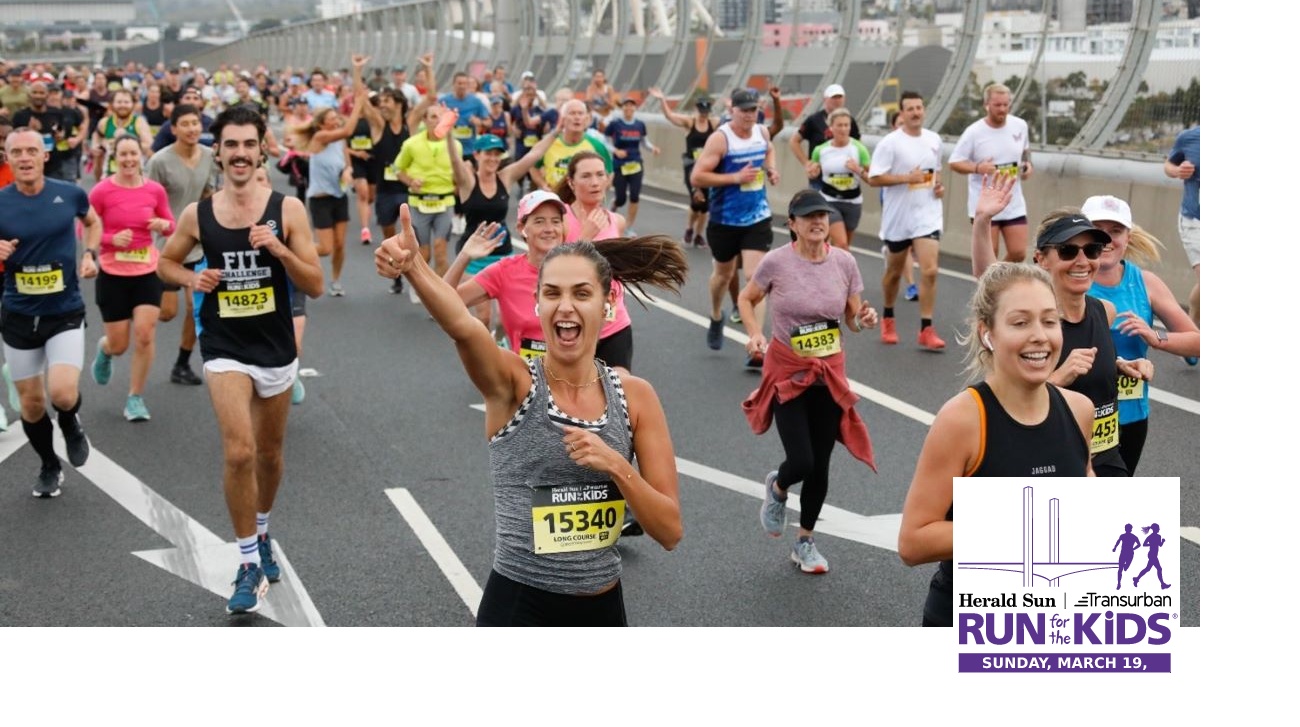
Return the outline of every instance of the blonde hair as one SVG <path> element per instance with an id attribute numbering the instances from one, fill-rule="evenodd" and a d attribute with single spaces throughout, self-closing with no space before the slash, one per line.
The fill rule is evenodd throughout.
<path id="1" fill-rule="evenodd" d="M 1129 242 L 1124 256 L 1124 260 L 1132 260 L 1137 263 L 1144 266 L 1160 261 L 1160 250 L 1164 248 L 1163 243 L 1152 234 L 1140 227 L 1135 225 L 1129 232 Z"/>
<path id="2" fill-rule="evenodd" d="M 840 107 L 831 112 L 827 117 L 827 126 L 831 125 L 837 118 L 846 117 L 853 121 L 853 114 L 845 107 Z"/>
<path id="3" fill-rule="evenodd" d="M 1006 85 L 1001 83 L 989 83 L 984 89 L 983 95 L 984 103 L 988 103 L 993 95 L 1003 93 L 1007 94 L 1008 96 L 1012 95 L 1011 89 Z"/>
<path id="4" fill-rule="evenodd" d="M 959 343 L 966 347 L 964 372 L 968 384 L 985 377 L 991 368 L 992 354 L 981 341 L 980 328 L 992 330 L 1001 297 L 1008 289 L 1021 282 L 1040 282 L 1055 296 L 1051 278 L 1048 273 L 1039 266 L 1026 263 L 997 262 L 989 266 L 979 279 L 968 308 L 970 312 L 967 321 L 967 333 L 957 335 Z"/>

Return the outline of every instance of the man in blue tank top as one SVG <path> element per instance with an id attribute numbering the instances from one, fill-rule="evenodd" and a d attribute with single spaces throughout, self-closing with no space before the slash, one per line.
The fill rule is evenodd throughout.
<path id="1" fill-rule="evenodd" d="M 292 388 L 298 364 L 290 298 L 290 286 L 315 298 L 324 292 L 324 280 L 304 205 L 255 182 L 255 172 L 264 162 L 264 119 L 255 111 L 241 106 L 224 111 L 214 124 L 218 166 L 223 170 L 225 186 L 210 198 L 186 207 L 159 261 L 158 274 L 166 282 L 189 287 L 205 295 L 200 311 L 202 330 L 199 341 L 213 405 L 223 439 L 225 496 L 239 546 L 240 564 L 227 613 L 240 614 L 258 611 L 268 583 L 280 579 L 280 568 L 273 556 L 268 521 L 283 470 L 282 451 Z M 196 244 L 202 247 L 207 268 L 198 273 L 182 266 L 186 256 Z"/>
<path id="2" fill-rule="evenodd" d="M 721 350 L 723 338 L 722 302 L 736 269 L 736 258 L 740 257 L 745 269 L 754 271 L 772 243 L 771 211 L 767 199 L 765 185 L 769 178 L 773 185 L 780 183 L 774 152 L 766 129 L 758 124 L 758 94 L 748 89 L 739 89 L 731 94 L 733 116 L 709 137 L 691 173 L 692 185 L 710 190 L 707 236 L 714 262 L 709 284 L 711 319 L 706 341 L 711 349 Z M 748 358 L 747 367 L 761 368 L 762 352 Z M 764 320 L 765 306 L 760 303 L 755 309 L 760 325 Z"/>

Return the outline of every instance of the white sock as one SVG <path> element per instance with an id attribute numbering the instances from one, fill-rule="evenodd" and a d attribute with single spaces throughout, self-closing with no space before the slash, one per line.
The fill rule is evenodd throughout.
<path id="1" fill-rule="evenodd" d="M 269 527 L 269 513 L 262 513 L 260 512 L 256 514 L 257 534 L 259 537 L 267 534 Z"/>
<path id="2" fill-rule="evenodd" d="M 241 563 L 259 565 L 260 561 L 257 545 L 257 536 L 251 536 L 246 538 L 237 538 L 241 559 Z"/>

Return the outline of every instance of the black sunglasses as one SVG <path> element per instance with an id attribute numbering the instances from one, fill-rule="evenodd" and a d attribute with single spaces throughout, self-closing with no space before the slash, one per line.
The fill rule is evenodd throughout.
<path id="1" fill-rule="evenodd" d="M 1088 260 L 1097 260 L 1107 246 L 1105 243 L 1097 242 L 1092 242 L 1082 246 L 1061 244 L 1049 246 L 1055 248 L 1060 259 L 1064 261 L 1070 261 L 1075 259 L 1081 250 Z"/>

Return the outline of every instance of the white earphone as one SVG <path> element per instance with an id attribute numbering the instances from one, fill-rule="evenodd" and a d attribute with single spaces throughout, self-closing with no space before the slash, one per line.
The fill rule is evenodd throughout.
<path id="1" fill-rule="evenodd" d="M 534 310 L 535 316 L 540 317 L 540 305 L 536 303 Z"/>
<path id="2" fill-rule="evenodd" d="M 611 321 L 615 319 L 615 312 L 614 307 L 609 303 L 607 301 L 604 305 L 604 313 L 606 321 Z"/>
<path id="3" fill-rule="evenodd" d="M 984 344 L 988 351 L 992 352 L 994 350 L 989 337 L 989 334 L 986 330 L 982 335 L 982 340 Z"/>

